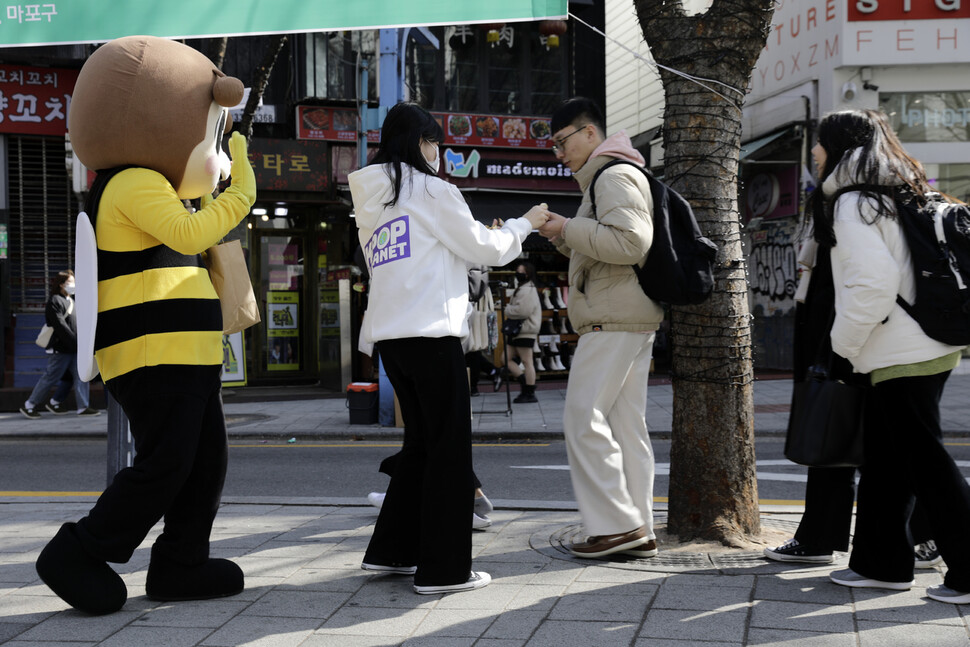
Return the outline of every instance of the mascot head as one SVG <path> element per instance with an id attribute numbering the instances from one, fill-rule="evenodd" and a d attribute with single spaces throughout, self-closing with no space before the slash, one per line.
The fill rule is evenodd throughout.
<path id="1" fill-rule="evenodd" d="M 244 88 L 241 80 L 226 76 L 201 53 L 181 43 L 151 36 L 130 36 L 108 42 L 95 51 L 82 67 L 70 105 L 68 128 L 75 153 L 87 168 L 99 170 L 125 165 L 147 167 L 164 175 L 182 199 L 193 199 L 212 192 L 220 178 L 228 177 L 229 159 L 221 147 L 222 136 L 231 129 L 231 117 L 228 109 L 242 101 Z"/>

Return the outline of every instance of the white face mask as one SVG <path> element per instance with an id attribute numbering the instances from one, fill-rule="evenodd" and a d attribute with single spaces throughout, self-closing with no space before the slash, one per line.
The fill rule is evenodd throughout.
<path id="1" fill-rule="evenodd" d="M 68 295 L 72 295 L 75 294 L 76 285 L 72 283 L 70 284 L 65 284 L 64 286 L 64 290 Z"/>
<path id="2" fill-rule="evenodd" d="M 438 145 L 434 145 L 434 151 L 435 151 L 433 160 L 428 160 L 428 163 L 436 175 L 438 174 L 440 166 L 440 154 Z"/>

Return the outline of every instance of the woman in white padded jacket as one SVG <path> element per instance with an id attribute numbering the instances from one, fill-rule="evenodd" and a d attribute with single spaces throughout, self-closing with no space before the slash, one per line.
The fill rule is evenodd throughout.
<path id="1" fill-rule="evenodd" d="M 856 372 L 869 374 L 872 385 L 865 412 L 865 459 L 858 491 L 856 529 L 848 568 L 829 575 L 837 585 L 907 591 L 913 584 L 914 552 L 906 524 L 917 498 L 925 510 L 937 545 L 948 568 L 943 585 L 927 588 L 929 598 L 950 603 L 970 603 L 970 554 L 965 545 L 970 537 L 970 488 L 944 446 L 940 424 L 939 401 L 948 376 L 959 361 L 961 349 L 931 339 L 896 302 L 897 294 L 912 303 L 916 293 L 909 249 L 891 195 L 923 202 L 931 190 L 921 163 L 907 155 L 884 114 L 871 110 L 850 110 L 829 114 L 821 120 L 813 154 L 822 184 L 814 216 L 815 236 L 820 244 L 830 246 L 835 296 L 835 317 L 830 336 L 834 352 L 848 359 Z"/>

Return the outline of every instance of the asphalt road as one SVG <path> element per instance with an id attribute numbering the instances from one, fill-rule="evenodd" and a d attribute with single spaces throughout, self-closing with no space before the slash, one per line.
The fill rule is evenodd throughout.
<path id="1" fill-rule="evenodd" d="M 229 468 L 224 495 L 230 497 L 365 497 L 368 492 L 385 490 L 388 478 L 377 471 L 381 460 L 399 449 L 396 443 L 362 442 L 313 442 L 287 443 L 234 441 L 230 447 Z M 98 493 L 106 484 L 106 452 L 104 440 L 74 440 L 53 439 L 47 440 L 0 440 L 0 453 L 3 457 L 0 472 L 0 496 L 48 492 Z M 476 471 L 489 498 L 511 500 L 569 501 L 573 499 L 564 444 L 560 441 L 508 444 L 475 444 L 473 451 Z M 806 468 L 789 463 L 783 456 L 783 438 L 769 437 L 756 439 L 760 502 L 798 504 L 803 500 Z M 667 496 L 670 441 L 654 440 L 657 468 L 654 496 L 662 500 Z M 953 439 L 947 445 L 966 475 L 970 477 L 970 439 Z"/>

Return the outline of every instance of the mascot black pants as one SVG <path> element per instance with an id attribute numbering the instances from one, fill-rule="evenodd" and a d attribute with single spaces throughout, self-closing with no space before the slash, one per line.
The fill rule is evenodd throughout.
<path id="1" fill-rule="evenodd" d="M 85 518 L 78 523 L 78 534 L 86 551 L 107 562 L 126 563 L 154 525 L 164 517 L 164 528 L 154 547 L 168 560 L 189 566 L 205 563 L 209 554 L 209 535 L 220 501 L 227 465 L 227 436 L 221 395 L 220 366 L 158 366 L 139 369 L 108 381 L 106 387 L 122 407 L 129 421 L 136 451 L 133 465 L 120 471 Z"/>

